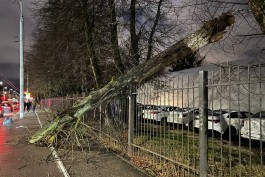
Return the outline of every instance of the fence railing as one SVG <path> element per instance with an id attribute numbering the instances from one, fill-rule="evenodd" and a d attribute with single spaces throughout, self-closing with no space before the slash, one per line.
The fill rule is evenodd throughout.
<path id="1" fill-rule="evenodd" d="M 256 65 L 212 67 L 208 71 L 195 72 L 191 70 L 162 78 L 157 78 L 143 84 L 130 86 L 130 90 L 125 91 L 118 96 L 107 102 L 103 103 L 93 110 L 84 115 L 83 123 L 108 146 L 115 150 L 126 153 L 137 165 L 154 170 L 158 176 L 265 176 L 264 156 L 265 132 L 265 106 L 264 101 L 265 67 L 261 64 Z M 76 99 L 65 98 L 42 99 L 41 105 L 56 111 L 61 110 L 72 105 Z"/>

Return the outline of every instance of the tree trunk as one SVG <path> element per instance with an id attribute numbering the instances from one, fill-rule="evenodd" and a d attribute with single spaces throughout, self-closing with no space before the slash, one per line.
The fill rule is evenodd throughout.
<path id="1" fill-rule="evenodd" d="M 51 128 L 48 126 L 44 128 L 35 134 L 30 141 L 30 143 L 34 143 L 42 139 L 52 137 L 60 131 L 67 123 L 71 123 L 76 125 L 75 128 L 76 128 L 79 122 L 82 115 L 87 111 L 92 109 L 104 101 L 114 97 L 122 91 L 126 85 L 127 86 L 134 82 L 139 83 L 152 77 L 156 74 L 161 71 L 166 67 L 179 60 L 185 59 L 201 48 L 212 42 L 214 37 L 222 35 L 227 26 L 231 26 L 234 22 L 234 16 L 229 12 L 223 14 L 219 17 L 205 23 L 199 30 L 194 33 L 188 35 L 184 38 L 167 49 L 152 59 L 146 62 L 131 69 L 130 71 L 116 79 L 112 79 L 109 83 L 102 88 L 92 93 L 88 96 L 78 102 L 72 107 L 60 115 L 57 116 L 60 117 L 56 119 L 51 124 L 55 128 Z"/>
<path id="2" fill-rule="evenodd" d="M 111 41 L 113 53 L 113 57 L 115 62 L 115 64 L 119 71 L 122 73 L 124 72 L 124 67 L 122 63 L 119 49 L 118 40 L 117 25 L 115 5 L 115 1 L 113 0 L 109 0 L 110 15 L 111 21 Z"/>
<path id="3" fill-rule="evenodd" d="M 139 63 L 140 56 L 139 52 L 139 48 L 138 44 L 139 42 L 138 35 L 136 33 L 136 14 L 136 10 L 135 8 L 137 0 L 131 0 L 130 11 L 130 27 L 131 43 L 131 53 L 133 61 L 133 63 L 136 67 Z"/>
<path id="4" fill-rule="evenodd" d="M 88 53 L 88 57 L 90 61 L 95 82 L 97 89 L 99 88 L 100 82 L 100 71 L 97 56 L 95 55 L 94 46 L 93 36 L 94 30 L 94 25 L 95 21 L 94 16 L 94 6 L 95 2 L 93 1 L 91 6 L 93 10 L 90 10 L 88 5 L 87 0 L 82 0 L 83 12 L 85 20 L 85 36 L 87 49 Z"/>
<path id="5" fill-rule="evenodd" d="M 151 56 L 153 49 L 153 37 L 155 33 L 156 28 L 160 17 L 161 15 L 161 8 L 163 0 L 159 0 L 157 11 L 157 13 L 155 17 L 154 23 L 152 28 L 151 31 L 148 41 L 148 47 L 147 56 L 146 60 L 148 60 L 152 57 Z"/>
<path id="6" fill-rule="evenodd" d="M 265 33 L 265 4 L 264 0 L 249 0 L 248 4 L 249 4 L 251 10 L 257 22 L 259 23 L 260 27 L 261 30 L 264 35 Z"/>

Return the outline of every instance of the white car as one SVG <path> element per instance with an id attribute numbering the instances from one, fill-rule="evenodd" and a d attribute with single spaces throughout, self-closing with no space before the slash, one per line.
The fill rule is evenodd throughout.
<path id="1" fill-rule="evenodd" d="M 167 107 L 163 107 L 157 106 L 151 105 L 153 106 L 146 107 L 143 111 L 143 119 L 150 120 L 158 122 L 162 125 L 166 125 L 167 121 L 167 116 L 168 114 Z"/>
<path id="2" fill-rule="evenodd" d="M 199 109 L 197 108 L 191 108 L 193 109 L 185 108 L 178 108 L 173 110 L 168 113 L 167 121 L 168 123 L 179 124 L 185 124 L 187 127 L 194 119 L 195 115 L 198 115 L 199 113 Z"/>
<path id="3" fill-rule="evenodd" d="M 231 135 L 233 136 L 238 135 L 240 129 L 241 129 L 244 119 L 251 117 L 252 113 L 250 113 L 246 111 L 232 111 L 228 112 L 225 110 L 214 110 L 210 115 L 208 112 L 208 128 L 209 130 L 213 130 L 220 133 L 221 134 L 229 134 L 229 130 L 231 130 Z M 194 120 L 194 126 L 195 128 L 199 128 L 200 122 L 197 115 L 196 117 L 198 119 Z"/>
<path id="4" fill-rule="evenodd" d="M 245 138 L 249 138 L 254 140 L 258 140 L 265 141 L 265 111 L 260 111 L 262 112 L 258 112 L 251 117 L 252 118 L 246 119 L 244 120 L 242 129 L 241 130 L 241 137 Z"/>

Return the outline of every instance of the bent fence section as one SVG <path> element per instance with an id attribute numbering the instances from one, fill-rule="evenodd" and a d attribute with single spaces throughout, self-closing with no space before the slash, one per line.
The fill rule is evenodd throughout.
<path id="1" fill-rule="evenodd" d="M 142 168 L 153 171 L 159 176 L 265 176 L 264 158 L 265 140 L 265 106 L 264 102 L 265 66 L 261 64 L 243 66 L 233 65 L 206 68 L 209 71 L 201 71 L 187 70 L 181 73 L 153 79 L 140 85 L 131 85 L 116 97 L 100 105 L 93 110 L 88 112 L 84 115 L 83 122 L 90 132 L 89 134 L 98 138 L 107 146 L 113 150 L 128 155 L 132 161 Z M 78 97 L 72 98 L 64 97 L 41 100 L 41 106 L 57 111 L 60 111 L 74 104 Z"/>

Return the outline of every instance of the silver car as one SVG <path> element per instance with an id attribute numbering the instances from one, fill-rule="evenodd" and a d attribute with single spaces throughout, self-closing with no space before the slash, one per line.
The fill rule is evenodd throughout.
<path id="1" fill-rule="evenodd" d="M 241 130 L 241 137 L 245 138 L 249 138 L 254 140 L 258 140 L 265 141 L 265 111 L 260 111 L 255 114 L 250 118 L 244 120 L 243 124 L 243 128 Z"/>
<path id="2" fill-rule="evenodd" d="M 183 124 L 187 126 L 194 120 L 194 116 L 199 114 L 199 109 L 197 108 L 191 108 L 193 109 L 185 108 L 178 108 L 176 109 L 175 109 L 169 112 L 168 115 L 167 122 L 170 123 L 179 124 Z"/>

